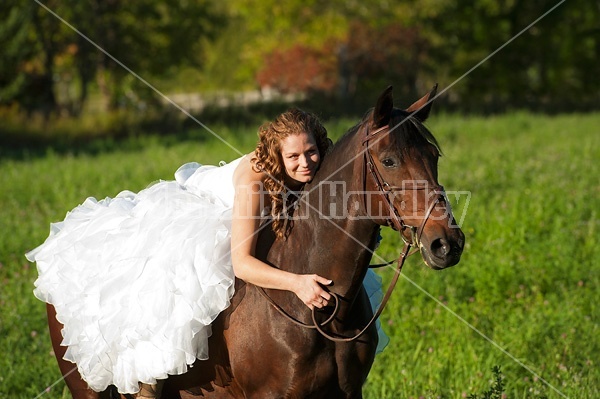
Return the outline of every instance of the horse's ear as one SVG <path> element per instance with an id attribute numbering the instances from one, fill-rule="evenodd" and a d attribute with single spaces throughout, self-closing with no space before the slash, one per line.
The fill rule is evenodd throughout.
<path id="1" fill-rule="evenodd" d="M 373 116 L 373 120 L 374 128 L 379 128 L 388 125 L 390 121 L 393 108 L 392 86 L 385 89 L 378 99 L 377 103 L 374 110 Z"/>
<path id="2" fill-rule="evenodd" d="M 429 101 L 434 98 L 437 92 L 438 83 L 436 83 L 430 92 L 426 95 L 411 105 L 406 111 L 412 114 L 414 111 L 414 115 L 419 121 L 424 122 L 428 118 L 432 105 L 433 101 Z"/>

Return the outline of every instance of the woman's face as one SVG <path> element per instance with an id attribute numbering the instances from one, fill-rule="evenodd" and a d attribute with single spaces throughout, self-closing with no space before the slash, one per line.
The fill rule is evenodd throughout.
<path id="1" fill-rule="evenodd" d="M 281 153 L 287 177 L 291 179 L 293 184 L 295 182 L 302 183 L 306 183 L 312 181 L 320 162 L 320 155 L 314 136 L 304 132 L 297 134 L 292 134 L 288 136 L 281 141 Z"/>

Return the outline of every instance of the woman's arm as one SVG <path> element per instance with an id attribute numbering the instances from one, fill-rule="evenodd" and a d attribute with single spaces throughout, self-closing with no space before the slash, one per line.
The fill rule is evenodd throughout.
<path id="1" fill-rule="evenodd" d="M 234 272 L 237 277 L 249 283 L 265 288 L 287 290 L 293 292 L 310 308 L 322 308 L 332 296 L 322 288 L 320 284 L 327 285 L 332 281 L 317 275 L 303 275 L 287 272 L 273 267 L 255 258 L 255 250 L 260 222 L 260 215 L 264 202 L 269 197 L 264 192 L 262 181 L 262 175 L 252 170 L 249 160 L 243 159 L 234 176 L 235 194 L 232 227 L 232 247 L 231 252 Z"/>

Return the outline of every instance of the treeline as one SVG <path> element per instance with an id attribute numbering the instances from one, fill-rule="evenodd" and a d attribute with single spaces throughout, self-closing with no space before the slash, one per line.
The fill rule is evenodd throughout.
<path id="1" fill-rule="evenodd" d="M 90 107 L 91 97 L 97 110 L 164 106 L 162 99 L 130 70 L 164 93 L 260 90 L 266 92 L 299 93 L 348 110 L 361 109 L 372 103 L 375 94 L 390 84 L 409 101 L 438 81 L 443 88 L 462 78 L 441 100 L 447 108 L 478 112 L 500 112 L 508 109 L 525 108 L 549 112 L 598 109 L 600 90 L 598 62 L 600 51 L 600 2 L 585 0 L 567 0 L 515 39 L 519 33 L 558 4 L 554 1 L 522 0 L 421 0 L 417 1 L 281 0 L 194 0 L 167 2 L 156 0 L 43 0 L 39 1 L 5 0 L 0 5 L 3 21 L 0 25 L 0 106 L 17 108 L 28 113 L 79 115 Z M 467 71 L 508 41 L 503 49 L 463 78 Z"/>

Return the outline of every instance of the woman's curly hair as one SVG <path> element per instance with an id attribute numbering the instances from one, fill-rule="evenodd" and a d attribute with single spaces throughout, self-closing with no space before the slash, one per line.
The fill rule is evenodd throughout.
<path id="1" fill-rule="evenodd" d="M 291 210 L 291 204 L 285 203 L 285 199 L 289 199 L 288 188 L 284 185 L 286 174 L 281 152 L 281 141 L 291 135 L 306 132 L 313 136 L 317 145 L 321 162 L 333 143 L 327 136 L 327 131 L 316 116 L 311 113 L 296 108 L 292 108 L 277 117 L 274 121 L 263 124 L 258 130 L 259 140 L 252 160 L 254 171 L 266 173 L 266 178 L 264 184 L 265 188 L 269 193 L 271 204 L 272 228 L 278 238 L 287 238 L 291 224 L 287 223 Z"/>

